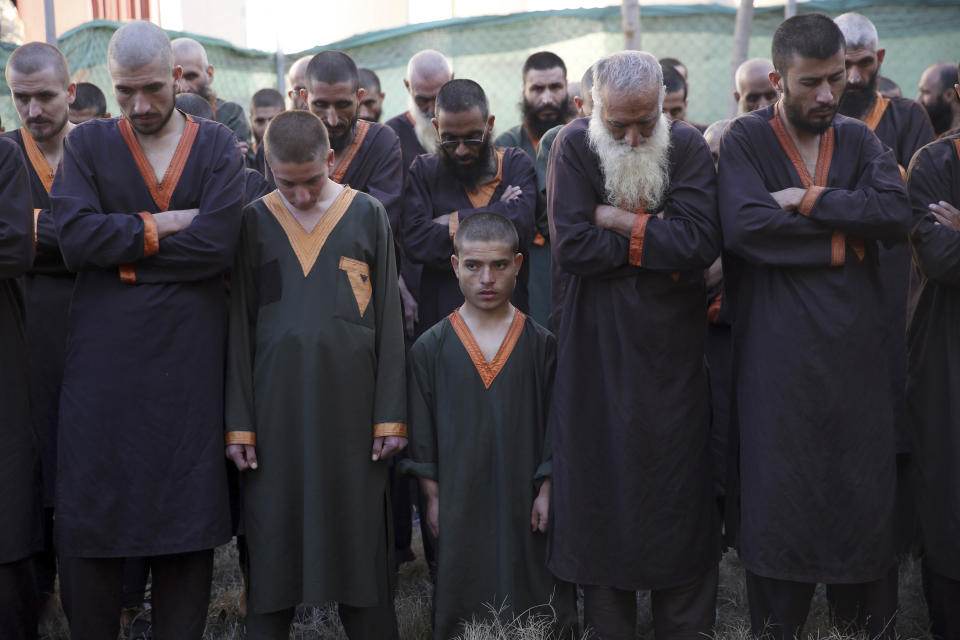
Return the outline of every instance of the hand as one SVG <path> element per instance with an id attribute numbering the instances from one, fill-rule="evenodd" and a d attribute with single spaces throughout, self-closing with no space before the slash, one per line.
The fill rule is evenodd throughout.
<path id="1" fill-rule="evenodd" d="M 721 258 L 718 257 L 710 267 L 705 272 L 705 284 L 707 289 L 711 289 L 720 283 L 723 278 L 723 274 Z"/>
<path id="2" fill-rule="evenodd" d="M 770 194 L 782 209 L 789 211 L 793 211 L 798 209 L 801 202 L 806 193 L 806 189 L 793 187 L 781 190 Z"/>
<path id="3" fill-rule="evenodd" d="M 245 141 L 241 141 L 237 140 L 237 146 L 240 152 L 242 157 L 245 158 L 249 152 L 250 148 L 250 144 Z"/>
<path id="4" fill-rule="evenodd" d="M 944 201 L 940 201 L 937 203 L 932 203 L 927 206 L 936 219 L 938 224 L 945 226 L 954 231 L 960 231 L 960 212 L 950 204 Z"/>
<path id="5" fill-rule="evenodd" d="M 153 219 L 157 226 L 158 238 L 162 239 L 185 229 L 192 223 L 194 219 L 199 213 L 199 209 L 188 209 L 184 210 L 172 210 L 153 214 Z"/>
<path id="6" fill-rule="evenodd" d="M 432 222 L 441 226 L 448 227 L 451 215 L 452 214 L 444 214 L 433 219 Z"/>
<path id="7" fill-rule="evenodd" d="M 407 445 L 407 438 L 399 436 L 387 436 L 374 438 L 372 457 L 372 461 L 385 460 L 403 450 Z"/>
<path id="8" fill-rule="evenodd" d="M 551 485 L 551 478 L 546 478 L 541 485 L 539 493 L 537 497 L 534 501 L 531 513 L 531 531 L 544 533 L 548 530 L 549 520 L 549 508 Z"/>
<path id="9" fill-rule="evenodd" d="M 594 221 L 597 226 L 617 233 L 629 239 L 631 236 L 634 222 L 637 214 L 609 205 L 597 205 L 594 212 Z"/>
<path id="10" fill-rule="evenodd" d="M 508 202 L 520 197 L 522 194 L 521 188 L 517 186 L 509 185 L 501 196 L 500 198 L 500 202 Z"/>
<path id="11" fill-rule="evenodd" d="M 258 468 L 258 464 L 254 445 L 247 445 L 235 444 L 233 445 L 227 445 L 225 453 L 226 457 L 233 461 L 239 471 L 243 471 L 248 469 L 255 470 Z"/>
<path id="12" fill-rule="evenodd" d="M 407 336 L 413 338 L 415 330 L 415 324 L 419 319 L 418 308 L 418 304 L 416 300 L 408 289 L 402 276 L 398 280 L 401 298 L 403 302 L 404 324 Z"/>

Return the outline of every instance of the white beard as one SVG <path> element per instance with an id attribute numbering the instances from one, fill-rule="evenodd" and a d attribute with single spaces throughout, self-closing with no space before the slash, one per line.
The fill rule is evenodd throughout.
<path id="1" fill-rule="evenodd" d="M 421 146 L 426 153 L 433 153 L 439 151 L 439 142 L 436 130 L 433 125 L 431 118 L 419 110 L 412 96 L 408 96 L 408 109 L 414 121 L 414 132 Z"/>
<path id="2" fill-rule="evenodd" d="M 616 141 L 603 123 L 600 115 L 601 109 L 596 108 L 589 121 L 588 140 L 590 147 L 598 156 L 605 183 L 606 197 L 611 204 L 626 210 L 636 210 L 645 204 L 647 213 L 656 213 L 661 206 L 669 183 L 669 150 L 670 144 L 669 121 L 662 114 L 649 138 L 635 148 L 630 146 L 622 139 Z"/>

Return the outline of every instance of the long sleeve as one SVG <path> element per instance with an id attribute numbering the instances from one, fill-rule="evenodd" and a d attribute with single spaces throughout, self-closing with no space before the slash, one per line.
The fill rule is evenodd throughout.
<path id="1" fill-rule="evenodd" d="M 373 283 L 373 296 L 376 334 L 375 339 L 377 363 L 373 412 L 374 420 L 374 436 L 407 436 L 405 365 L 405 348 L 402 315 L 393 237 L 385 211 L 377 206 L 376 262 Z"/>
<path id="2" fill-rule="evenodd" d="M 936 153 L 938 147 L 949 146 L 946 150 L 952 153 L 954 149 L 952 142 L 946 144 L 938 143 L 920 150 L 913 158 L 908 172 L 908 185 L 915 224 L 911 237 L 915 255 L 921 270 L 927 278 L 951 286 L 960 286 L 960 233 L 938 223 L 928 208 L 929 204 L 945 201 L 956 207 L 960 207 L 960 202 L 953 202 L 951 181 L 960 179 L 957 171 L 950 172 L 951 167 L 960 167 L 960 161 L 956 157 L 945 163 L 942 153 Z"/>
<path id="3" fill-rule="evenodd" d="M 56 232 L 56 227 L 50 209 L 46 208 L 36 211 L 36 254 L 32 269 L 33 273 L 58 274 L 70 273 L 64 262 Z"/>
<path id="4" fill-rule="evenodd" d="M 385 127 L 380 130 L 379 136 L 390 136 L 390 147 L 388 152 L 380 154 L 366 186 L 368 193 L 379 201 L 384 207 L 387 213 L 391 228 L 394 234 L 399 234 L 399 221 L 403 209 L 404 179 L 401 148 L 399 139 L 390 127 Z"/>
<path id="5" fill-rule="evenodd" d="M 554 259 L 564 271 L 580 276 L 588 277 L 604 275 L 628 265 L 629 251 L 629 240 L 612 231 L 594 225 L 594 210 L 599 202 L 585 170 L 584 159 L 577 149 L 579 138 L 569 135 L 571 129 L 565 128 L 557 137 L 551 150 L 548 164 L 547 205 Z"/>
<path id="6" fill-rule="evenodd" d="M 743 124 L 735 120 L 726 130 L 721 141 L 717 183 L 719 210 L 725 249 L 752 263 L 773 266 L 828 266 L 832 264 L 833 230 L 811 218 L 780 208 L 765 184 L 757 155 L 753 153 Z"/>
<path id="7" fill-rule="evenodd" d="M 251 214 L 245 218 L 241 232 L 234 266 L 231 275 L 229 330 L 225 392 L 225 444 L 246 444 L 255 445 L 257 428 L 253 384 L 253 365 L 256 340 L 256 322 L 259 305 L 259 290 L 257 274 L 259 262 L 255 212 L 251 210 Z"/>
<path id="8" fill-rule="evenodd" d="M 17 144 L 11 140 L 3 139 L 0 143 L 0 278 L 17 278 L 30 268 L 34 255 L 34 229 L 33 206 L 29 180 L 23 156 Z"/>
<path id="9" fill-rule="evenodd" d="M 406 256 L 413 261 L 434 269 L 442 270 L 450 268 L 450 257 L 453 252 L 453 245 L 448 226 L 433 223 L 433 204 L 430 190 L 424 175 L 428 173 L 424 157 L 417 157 L 412 163 L 404 193 L 402 227 L 401 239 Z"/>
<path id="10" fill-rule="evenodd" d="M 672 272 L 705 269 L 719 256 L 722 245 L 720 225 L 717 213 L 715 172 L 709 148 L 701 135 L 685 135 L 687 143 L 682 151 L 670 154 L 676 159 L 676 166 L 672 168 L 669 185 L 663 208 L 663 217 L 650 217 L 643 226 L 642 237 L 638 239 L 642 252 L 636 265 L 650 270 Z M 675 124 L 674 139 L 680 138 Z M 632 237 L 634 247 L 639 243 Z"/>
<path id="11" fill-rule="evenodd" d="M 425 340 L 431 340 L 431 336 L 420 340 L 411 348 L 408 359 L 407 382 L 408 415 L 410 438 L 407 458 L 400 462 L 402 471 L 422 478 L 438 480 L 438 449 L 435 416 L 433 372 L 430 366 L 432 359 Z"/>
<path id="12" fill-rule="evenodd" d="M 509 179 L 505 177 L 495 191 L 488 205 L 477 208 L 458 208 L 458 216 L 460 223 L 474 213 L 482 211 L 501 214 L 511 220 L 517 230 L 521 248 L 529 246 L 535 233 L 535 222 L 537 202 L 537 186 L 536 175 L 533 163 L 519 148 L 505 152 L 504 164 L 507 164 L 506 153 L 511 154 L 511 169 Z M 500 201 L 500 197 L 507 187 L 512 185 L 521 188 L 521 196 L 507 202 Z"/>
<path id="13" fill-rule="evenodd" d="M 809 191 L 817 191 L 809 209 L 801 203 L 801 213 L 820 223 L 854 236 L 882 240 L 897 241 L 906 235 L 910 227 L 909 202 L 893 152 L 885 149 L 877 138 L 862 127 L 861 143 L 857 154 L 849 157 L 859 158 L 863 165 L 856 187 L 850 190 L 826 187 L 811 187 Z M 838 145 L 855 144 L 854 140 L 847 141 L 838 136 Z"/>
<path id="14" fill-rule="evenodd" d="M 555 337 L 550 333 L 544 341 L 541 356 L 543 381 L 542 396 L 544 410 L 545 432 L 543 442 L 543 449 L 540 457 L 540 461 L 534 476 L 534 484 L 538 487 L 542 480 L 552 476 L 552 430 L 550 416 L 550 412 L 553 405 L 553 393 L 557 359 L 557 345 Z"/>
<path id="15" fill-rule="evenodd" d="M 909 115 L 907 125 L 899 128 L 899 151 L 897 159 L 898 164 L 905 170 L 909 167 L 912 158 L 916 152 L 926 145 L 935 140 L 935 135 L 929 118 L 923 106 L 912 100 L 907 101 Z"/>

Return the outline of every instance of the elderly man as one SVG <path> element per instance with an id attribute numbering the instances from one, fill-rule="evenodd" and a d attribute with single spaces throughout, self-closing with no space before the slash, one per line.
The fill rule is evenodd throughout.
<path id="1" fill-rule="evenodd" d="M 115 638 L 119 630 L 123 557 L 148 557 L 153 575 L 152 619 L 154 638 L 199 639 L 203 635 L 213 566 L 213 548 L 230 540 L 231 528 L 222 440 L 227 301 L 222 277 L 230 267 L 241 224 L 243 170 L 233 134 L 217 123 L 185 116 L 173 107 L 181 69 L 174 65 L 170 42 L 163 29 L 137 20 L 117 29 L 108 46 L 108 65 L 123 118 L 88 122 L 74 129 L 64 143 L 64 156 L 51 190 L 52 213 L 66 267 L 78 273 L 70 310 L 66 364 L 62 388 L 58 456 L 57 531 L 62 596 L 73 638 Z"/>
<path id="2" fill-rule="evenodd" d="M 770 80 L 769 76 L 774 70 L 773 64 L 770 60 L 763 58 L 753 58 L 742 63 L 735 72 L 735 83 L 736 87 L 733 96 L 738 106 L 738 114 L 742 114 L 765 108 L 775 103 L 779 97 L 779 93 Z"/>
<path id="3" fill-rule="evenodd" d="M 896 560 L 892 522 L 895 482 L 895 452 L 881 286 L 878 270 L 878 244 L 899 241 L 910 227 L 910 210 L 894 155 L 859 121 L 835 115 L 846 80 L 844 35 L 831 19 L 818 14 L 797 16 L 782 23 L 773 37 L 774 81 L 783 94 L 775 105 L 737 118 L 727 127 L 721 142 L 718 188 L 724 235 L 726 288 L 734 314 L 735 409 L 740 431 L 740 556 L 745 567 L 753 633 L 791 639 L 802 631 L 816 583 L 827 583 L 827 596 L 839 624 L 866 630 L 870 637 L 892 637 L 896 602 Z"/>
<path id="4" fill-rule="evenodd" d="M 926 110 L 930 118 L 936 136 L 940 136 L 945 133 L 960 128 L 960 96 L 953 90 L 957 76 L 958 65 L 950 62 L 941 62 L 927 68 L 923 73 L 919 83 L 917 100 Z"/>
<path id="5" fill-rule="evenodd" d="M 237 140 L 248 145 L 250 137 L 250 128 L 241 105 L 220 99 L 212 86 L 214 79 L 214 67 L 209 61 L 204 47 L 198 42 L 190 38 L 178 38 L 172 42 L 175 64 L 182 67 L 183 71 L 180 82 L 180 91 L 199 95 L 208 101 L 213 108 L 215 120 L 225 125 L 235 133 Z"/>
<path id="6" fill-rule="evenodd" d="M 710 633 L 715 619 L 719 542 L 710 466 L 710 400 L 704 358 L 705 295 L 703 272 L 719 255 L 721 240 L 715 201 L 715 175 L 709 151 L 699 131 L 679 120 L 670 121 L 662 112 L 664 92 L 662 70 L 654 55 L 630 50 L 605 57 L 593 65 L 593 115 L 563 127 L 552 147 L 547 187 L 554 265 L 563 273 L 564 291 L 554 291 L 562 306 L 558 327 L 558 363 L 552 417 L 554 458 L 553 509 L 548 565 L 559 578 L 584 585 L 584 620 L 604 639 L 635 638 L 636 591 L 650 589 L 656 638 L 688 638 Z"/>

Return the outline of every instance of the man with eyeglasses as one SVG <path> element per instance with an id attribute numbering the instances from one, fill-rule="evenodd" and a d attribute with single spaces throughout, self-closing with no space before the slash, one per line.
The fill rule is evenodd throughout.
<path id="1" fill-rule="evenodd" d="M 502 214 L 514 223 L 520 238 L 520 251 L 526 256 L 533 235 L 536 203 L 536 178 L 533 163 L 520 148 L 495 149 L 492 141 L 494 120 L 483 89 L 473 80 L 457 79 L 444 84 L 437 96 L 434 123 L 440 143 L 439 152 L 418 156 L 411 165 L 404 195 L 404 211 L 401 220 L 401 244 L 408 258 L 422 265 L 419 306 L 420 326 L 426 329 L 442 319 L 464 302 L 450 262 L 453 251 L 452 239 L 462 220 L 479 211 L 489 211 Z M 525 263 L 511 301 L 522 311 L 527 312 L 527 269 Z"/>

